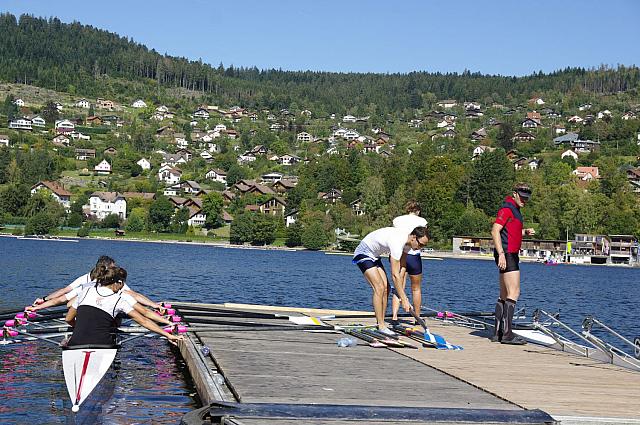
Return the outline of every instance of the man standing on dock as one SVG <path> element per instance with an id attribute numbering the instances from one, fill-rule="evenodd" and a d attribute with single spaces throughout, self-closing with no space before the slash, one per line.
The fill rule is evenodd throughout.
<path id="1" fill-rule="evenodd" d="M 523 229 L 523 217 L 520 210 L 531 197 L 532 191 L 526 183 L 518 183 L 514 188 L 512 195 L 506 197 L 503 204 L 499 210 L 491 232 L 494 245 L 494 257 L 499 270 L 500 295 L 495 307 L 495 332 L 492 338 L 494 342 L 499 341 L 504 344 L 521 345 L 527 344 L 524 339 L 514 334 L 512 330 L 512 323 L 516 305 L 520 292 L 519 252 L 523 234 L 532 235 L 536 232 L 531 228 Z"/>
<path id="2" fill-rule="evenodd" d="M 371 232 L 363 239 L 355 250 L 352 262 L 357 265 L 372 288 L 373 292 L 372 299 L 373 306 L 379 331 L 390 335 L 394 333 L 388 329 L 384 320 L 390 288 L 384 267 L 380 258 L 382 255 L 389 254 L 393 284 L 398 295 L 402 306 L 405 311 L 410 311 L 411 305 L 405 293 L 405 282 L 403 278 L 406 268 L 406 256 L 409 249 L 418 250 L 428 243 L 427 227 L 416 227 L 412 230 L 402 229 L 391 227 L 386 227 Z"/>

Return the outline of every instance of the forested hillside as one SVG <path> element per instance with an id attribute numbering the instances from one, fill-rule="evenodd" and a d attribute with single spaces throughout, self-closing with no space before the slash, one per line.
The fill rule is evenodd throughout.
<path id="1" fill-rule="evenodd" d="M 161 88 L 177 87 L 202 92 L 205 101 L 220 104 L 232 103 L 254 108 L 288 108 L 295 104 L 320 112 L 382 113 L 391 113 L 419 107 L 427 100 L 451 98 L 460 101 L 474 99 L 486 104 L 523 102 L 533 93 L 546 94 L 580 91 L 605 94 L 638 89 L 640 85 L 640 70 L 636 67 L 601 68 L 596 70 L 568 69 L 549 74 L 540 73 L 522 78 L 482 75 L 473 73 L 451 74 L 416 72 L 405 74 L 368 74 L 259 70 L 255 68 L 213 67 L 201 62 L 166 56 L 119 35 L 78 23 L 66 24 L 55 18 L 45 19 L 24 15 L 17 18 L 10 14 L 1 14 L 0 22 L 0 79 L 10 82 L 18 82 L 85 95 L 118 96 L 123 86 L 113 84 L 113 77 L 144 83 L 127 87 L 130 96 L 161 96 Z"/>

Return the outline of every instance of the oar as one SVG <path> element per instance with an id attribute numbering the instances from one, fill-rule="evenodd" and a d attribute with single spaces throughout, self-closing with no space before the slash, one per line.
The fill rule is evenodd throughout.
<path id="1" fill-rule="evenodd" d="M 15 331 L 22 335 L 23 335 L 43 341 L 50 343 L 59 347 L 60 345 L 60 341 L 56 341 L 51 339 L 33 334 L 29 332 L 25 332 L 17 329 Z"/>

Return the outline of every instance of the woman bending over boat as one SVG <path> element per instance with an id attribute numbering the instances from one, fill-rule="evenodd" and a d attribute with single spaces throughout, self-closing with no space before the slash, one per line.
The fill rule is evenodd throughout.
<path id="1" fill-rule="evenodd" d="M 123 290 L 128 273 L 122 268 L 114 266 L 100 272 L 96 285 L 88 286 L 76 298 L 65 319 L 74 329 L 67 346 L 88 345 L 115 345 L 115 339 L 118 323 L 116 316 L 121 313 L 126 314 L 139 324 L 147 329 L 167 338 L 174 345 L 185 338 L 173 335 L 166 332 L 151 320 L 138 312 L 134 307 L 137 301 Z"/>

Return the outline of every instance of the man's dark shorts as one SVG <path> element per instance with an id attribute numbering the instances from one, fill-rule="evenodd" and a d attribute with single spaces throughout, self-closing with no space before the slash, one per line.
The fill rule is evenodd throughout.
<path id="1" fill-rule="evenodd" d="M 408 254 L 406 257 L 406 269 L 408 274 L 413 276 L 422 274 L 422 262 L 420 254 L 413 255 Z"/>
<path id="2" fill-rule="evenodd" d="M 380 258 L 374 259 L 362 254 L 358 254 L 352 259 L 352 263 L 356 264 L 363 274 L 364 274 L 367 269 L 374 267 L 378 267 L 385 271 L 384 267 Z"/>
<path id="3" fill-rule="evenodd" d="M 498 269 L 500 273 L 503 274 L 508 272 L 517 271 L 519 270 L 519 257 L 518 253 L 511 253 L 505 252 L 506 268 L 503 270 Z M 498 265 L 499 257 L 498 253 L 494 249 L 494 257 L 496 265 Z"/>

